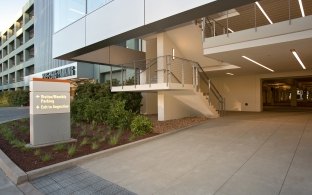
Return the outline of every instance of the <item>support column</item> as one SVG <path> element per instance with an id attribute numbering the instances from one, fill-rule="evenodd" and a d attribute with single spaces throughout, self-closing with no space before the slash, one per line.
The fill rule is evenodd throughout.
<path id="1" fill-rule="evenodd" d="M 291 86 L 291 105 L 292 107 L 296 107 L 297 105 L 297 84 L 294 80 Z"/>

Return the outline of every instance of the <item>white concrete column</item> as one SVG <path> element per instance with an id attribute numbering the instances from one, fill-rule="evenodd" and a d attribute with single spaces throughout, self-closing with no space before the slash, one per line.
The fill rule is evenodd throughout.
<path id="1" fill-rule="evenodd" d="M 166 72 L 164 71 L 162 71 L 166 69 L 166 62 L 165 58 L 159 58 L 157 64 L 157 82 L 160 83 L 165 83 L 166 81 Z M 167 55 L 165 53 L 165 35 L 164 33 L 161 33 L 157 34 L 157 55 L 158 57 Z"/>

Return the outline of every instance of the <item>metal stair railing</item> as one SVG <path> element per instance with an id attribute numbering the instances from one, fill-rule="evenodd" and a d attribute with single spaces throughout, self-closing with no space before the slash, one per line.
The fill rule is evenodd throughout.
<path id="1" fill-rule="evenodd" d="M 151 59 L 137 60 L 130 63 L 117 66 L 121 71 L 121 83 L 120 85 L 123 90 L 124 85 L 141 85 L 148 84 L 151 88 L 151 84 L 166 83 L 169 88 L 169 84 L 178 84 L 185 88 L 185 85 L 192 86 L 197 91 L 201 91 L 204 95 L 207 94 L 207 98 L 210 105 L 212 104 L 212 97 L 214 97 L 218 104 L 217 109 L 221 117 L 225 111 L 225 100 L 211 80 L 207 75 L 199 63 L 194 61 L 174 56 L 168 55 Z M 132 70 L 132 74 L 129 73 L 128 70 Z M 154 80 L 151 78 L 157 78 Z"/>

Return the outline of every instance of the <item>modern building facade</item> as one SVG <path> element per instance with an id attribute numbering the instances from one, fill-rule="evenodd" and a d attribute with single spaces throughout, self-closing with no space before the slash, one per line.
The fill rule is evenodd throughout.
<path id="1" fill-rule="evenodd" d="M 34 56 L 35 52 L 34 43 L 34 5 L 33 1 L 29 1 L 23 8 L 22 13 L 12 25 L 5 31 L 1 33 L 0 50 L 0 90 L 9 90 L 22 89 L 27 88 L 27 83 L 26 85 L 24 81 L 24 77 L 33 74 L 35 70 L 35 61 Z"/>
<path id="2" fill-rule="evenodd" d="M 0 50 L 0 91 L 23 89 L 28 89 L 29 81 L 32 77 L 47 78 L 52 78 L 73 79 L 73 82 L 80 79 L 88 79 L 100 81 L 100 78 L 104 79 L 103 75 L 106 71 L 110 71 L 110 68 L 88 63 L 63 60 L 53 59 L 52 54 L 52 44 L 54 11 L 54 1 L 52 0 L 43 1 L 39 0 L 29 0 L 23 7 L 19 16 L 6 31 L 1 33 Z M 128 46 L 131 46 L 132 42 L 128 40 Z M 72 71 L 67 71 L 70 67 Z"/>
<path id="3" fill-rule="evenodd" d="M 311 100 L 312 74 L 311 70 L 312 56 L 309 48 L 312 44 L 312 2 L 308 0 L 264 0 L 260 1 L 248 0 L 231 1 L 227 0 L 204 0 L 194 1 L 162 0 L 158 1 L 150 0 L 135 0 L 131 1 L 121 0 L 106 1 L 102 0 L 94 1 L 90 0 L 68 1 L 55 0 L 56 4 L 55 14 L 59 19 L 54 20 L 55 30 L 53 37 L 53 57 L 58 59 L 117 65 L 124 71 L 129 69 L 133 70 L 133 83 L 126 82 L 122 75 L 120 79 L 120 86 L 112 86 L 112 91 L 141 91 L 144 95 L 142 112 L 148 114 L 158 114 L 158 120 L 165 120 L 199 114 L 203 114 L 210 117 L 218 117 L 221 110 L 261 112 L 268 106 L 307 106 Z M 125 48 L 121 49 L 117 45 L 132 38 L 143 39 L 145 58 L 139 59 Z"/>

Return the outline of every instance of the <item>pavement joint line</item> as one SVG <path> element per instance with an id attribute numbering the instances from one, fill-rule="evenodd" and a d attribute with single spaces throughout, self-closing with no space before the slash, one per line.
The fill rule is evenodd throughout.
<path id="1" fill-rule="evenodd" d="M 213 194 L 215 194 L 227 183 L 228 183 L 229 180 L 240 170 L 241 170 L 242 166 L 243 168 L 244 166 L 251 158 L 255 156 L 255 155 L 264 145 L 278 130 L 279 128 L 280 130 L 281 124 L 275 129 L 276 130 L 272 132 L 271 135 L 269 135 L 266 139 L 255 151 L 240 167 L 227 179 L 226 180 Z"/>
<path id="2" fill-rule="evenodd" d="M 289 172 L 291 167 L 293 163 L 298 150 L 300 144 L 303 136 L 306 130 L 308 124 L 311 119 L 311 118 L 307 121 L 306 121 L 304 129 L 303 129 L 300 137 L 298 141 L 293 155 L 290 163 L 284 178 L 283 181 L 283 182 L 280 188 L 278 195 L 280 195 L 282 191 L 284 185 Z"/>

